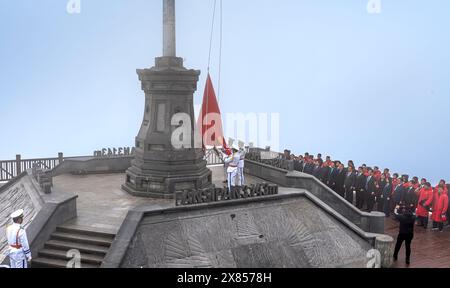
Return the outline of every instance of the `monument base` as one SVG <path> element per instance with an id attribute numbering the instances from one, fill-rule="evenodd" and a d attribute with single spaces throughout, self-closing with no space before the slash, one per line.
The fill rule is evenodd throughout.
<path id="1" fill-rule="evenodd" d="M 132 166 L 126 172 L 126 183 L 122 185 L 122 189 L 134 196 L 167 199 L 174 199 L 177 192 L 181 192 L 185 190 L 196 190 L 212 187 L 212 172 L 206 166 L 206 162 L 202 159 L 199 161 L 165 161 L 145 160 L 142 162 L 135 159 Z"/>

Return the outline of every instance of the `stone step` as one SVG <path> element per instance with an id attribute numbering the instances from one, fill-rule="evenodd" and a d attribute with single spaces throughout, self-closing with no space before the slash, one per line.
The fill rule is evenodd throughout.
<path id="1" fill-rule="evenodd" d="M 67 225 L 58 226 L 56 230 L 56 232 L 85 235 L 89 236 L 100 237 L 110 239 L 114 240 L 113 239 L 115 238 L 115 234 L 106 231 L 102 231 L 98 229 L 95 229 L 86 227 L 82 227 L 74 225 L 67 224 Z"/>
<path id="2" fill-rule="evenodd" d="M 68 241 L 54 240 L 50 240 L 45 243 L 45 248 L 50 249 L 68 251 L 72 249 L 75 249 L 80 251 L 80 253 L 91 254 L 105 256 L 109 249 L 106 247 L 95 245 L 93 245 Z"/>
<path id="3" fill-rule="evenodd" d="M 49 249 L 44 249 L 38 252 L 39 257 L 53 259 L 65 260 L 66 261 L 70 260 L 72 258 L 67 257 L 67 252 L 63 250 Z M 89 254 L 81 253 L 81 263 L 88 264 L 96 265 L 100 266 L 101 265 L 104 258 L 103 256 L 97 255 L 93 255 Z"/>
<path id="4" fill-rule="evenodd" d="M 32 260 L 32 268 L 67 268 L 67 261 L 65 260 L 47 258 L 41 257 L 39 257 Z M 99 268 L 99 265 L 88 264 L 82 263 L 80 268 Z"/>
<path id="5" fill-rule="evenodd" d="M 106 238 L 104 237 L 87 235 L 77 234 L 62 232 L 55 232 L 51 234 L 51 239 L 72 242 L 87 244 L 91 245 L 95 245 L 107 247 L 110 247 L 113 241 L 110 237 Z"/>

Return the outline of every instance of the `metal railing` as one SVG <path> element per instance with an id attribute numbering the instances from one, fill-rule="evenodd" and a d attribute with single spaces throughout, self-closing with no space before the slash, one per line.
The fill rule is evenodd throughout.
<path id="1" fill-rule="evenodd" d="M 214 149 L 207 149 L 205 153 L 205 160 L 206 160 L 208 165 L 219 165 L 223 164 L 223 161 L 219 156 Z"/>
<path id="2" fill-rule="evenodd" d="M 77 158 L 90 157 L 94 156 L 68 157 L 64 158 L 63 153 L 58 153 L 58 157 L 48 158 L 26 159 L 22 159 L 20 155 L 16 155 L 16 160 L 0 160 L 0 182 L 9 181 L 13 179 L 23 172 L 31 168 L 35 165 L 39 166 L 45 170 L 50 170 L 56 167 L 66 159 Z M 209 165 L 218 165 L 223 164 L 223 162 L 214 150 L 210 149 L 205 152 L 205 159 Z"/>
<path id="3" fill-rule="evenodd" d="M 52 169 L 64 161 L 63 153 L 58 153 L 58 157 L 48 158 L 24 159 L 22 159 L 20 154 L 16 156 L 16 160 L 0 160 L 0 181 L 8 181 L 13 179 L 24 171 L 31 169 L 35 165 L 39 165 L 43 170 L 48 170 Z"/>

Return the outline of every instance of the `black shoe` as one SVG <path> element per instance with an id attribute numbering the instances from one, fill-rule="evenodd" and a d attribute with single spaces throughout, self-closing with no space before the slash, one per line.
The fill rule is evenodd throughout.
<path id="1" fill-rule="evenodd" d="M 409 267 L 410 263 L 410 260 L 406 260 L 405 264 L 406 262 L 406 266 L 407 264 Z"/>
<path id="2" fill-rule="evenodd" d="M 398 257 L 394 255 L 393 260 L 394 258 L 394 262 L 397 262 L 398 258 Z"/>

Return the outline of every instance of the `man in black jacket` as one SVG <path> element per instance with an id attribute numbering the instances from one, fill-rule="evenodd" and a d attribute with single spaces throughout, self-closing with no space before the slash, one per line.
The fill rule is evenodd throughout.
<path id="1" fill-rule="evenodd" d="M 295 158 L 294 161 L 294 170 L 297 171 L 302 172 L 303 170 L 303 158 L 300 154 L 300 156 Z"/>
<path id="2" fill-rule="evenodd" d="M 366 180 L 365 190 L 366 192 L 365 202 L 367 203 L 367 211 L 369 212 L 373 211 L 374 203 L 375 205 L 376 185 L 376 180 L 373 174 L 374 172 L 370 167 L 368 171 L 369 174 Z"/>
<path id="3" fill-rule="evenodd" d="M 394 212 L 397 219 L 400 223 L 399 234 L 397 238 L 397 241 L 394 253 L 394 261 L 398 261 L 398 254 L 402 245 L 405 241 L 406 249 L 406 264 L 410 266 L 411 247 L 411 243 L 414 237 L 414 226 L 416 219 L 416 217 L 411 209 L 404 207 L 397 206 Z"/>
<path id="4" fill-rule="evenodd" d="M 339 172 L 338 168 L 334 165 L 336 164 L 332 162 L 330 165 L 330 167 L 328 179 L 327 183 L 328 187 L 335 191 L 336 187 L 337 175 L 338 177 Z"/>
<path id="5" fill-rule="evenodd" d="M 346 200 L 352 204 L 353 204 L 353 196 L 356 184 L 356 174 L 353 170 L 353 167 L 351 166 L 350 165 L 347 169 L 346 177 L 344 182 L 345 196 Z"/>
<path id="6" fill-rule="evenodd" d="M 330 167 L 326 164 L 328 163 L 324 163 L 322 166 L 320 173 L 320 180 L 326 185 L 327 185 L 330 172 Z"/>
<path id="7" fill-rule="evenodd" d="M 364 207 L 365 191 L 367 177 L 364 174 L 364 172 L 363 167 L 359 167 L 356 182 L 356 204 L 357 208 L 361 209 Z"/>
<path id="8" fill-rule="evenodd" d="M 402 202 L 409 208 L 413 210 L 417 207 L 418 198 L 415 192 L 414 183 L 415 183 L 414 180 L 411 180 L 410 183 L 410 187 L 406 188 L 404 191 L 403 196 L 403 200 Z"/>
<path id="9" fill-rule="evenodd" d="M 317 159 L 314 164 L 313 172 L 312 175 L 318 179 L 320 180 L 321 169 L 320 164 L 319 166 Z"/>
<path id="10" fill-rule="evenodd" d="M 338 174 L 336 178 L 336 183 L 335 192 L 339 194 L 340 196 L 345 197 L 345 192 L 344 187 L 346 176 L 346 172 L 343 164 L 340 164 L 338 168 Z"/>
<path id="11" fill-rule="evenodd" d="M 306 161 L 306 163 L 303 171 L 304 173 L 312 175 L 314 170 L 314 164 L 311 158 L 309 156 Z"/>

